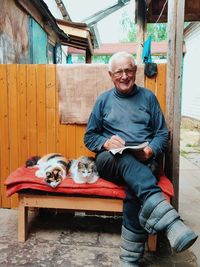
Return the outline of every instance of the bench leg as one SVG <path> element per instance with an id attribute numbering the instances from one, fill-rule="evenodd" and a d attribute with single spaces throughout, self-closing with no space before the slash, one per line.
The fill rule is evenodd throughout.
<path id="1" fill-rule="evenodd" d="M 157 235 L 149 235 L 148 238 L 148 250 L 152 252 L 155 252 L 157 248 Z"/>
<path id="2" fill-rule="evenodd" d="M 28 207 L 25 207 L 23 204 L 19 203 L 18 212 L 18 241 L 21 242 L 25 242 L 27 238 L 28 230 Z"/>

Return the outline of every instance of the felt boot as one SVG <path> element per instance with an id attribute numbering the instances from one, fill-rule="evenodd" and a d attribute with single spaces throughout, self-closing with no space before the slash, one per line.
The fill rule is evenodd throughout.
<path id="1" fill-rule="evenodd" d="M 121 248 L 120 257 L 120 266 L 123 267 L 136 267 L 140 266 L 139 263 L 143 256 L 145 247 L 145 243 L 147 239 L 147 235 L 146 231 L 134 232 L 133 232 L 122 226 L 121 243 L 120 250 Z"/>
<path id="2" fill-rule="evenodd" d="M 198 236 L 188 227 L 184 224 L 180 218 L 179 214 L 177 212 L 161 193 L 156 193 L 148 198 L 144 203 L 141 209 L 139 217 L 141 224 L 147 232 L 151 234 L 155 234 L 163 229 L 169 240 L 170 244 L 174 251 L 178 253 L 183 251 L 191 246 L 196 240 Z"/>

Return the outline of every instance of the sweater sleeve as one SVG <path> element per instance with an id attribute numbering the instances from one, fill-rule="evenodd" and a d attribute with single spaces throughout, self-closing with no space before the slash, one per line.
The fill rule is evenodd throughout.
<path id="1" fill-rule="evenodd" d="M 98 152 L 102 150 L 103 148 L 103 144 L 106 142 L 107 138 L 103 136 L 102 131 L 103 133 L 102 124 L 102 117 L 101 106 L 99 102 L 100 101 L 97 101 L 89 118 L 86 130 L 84 137 L 84 143 L 88 149 L 94 152 Z"/>

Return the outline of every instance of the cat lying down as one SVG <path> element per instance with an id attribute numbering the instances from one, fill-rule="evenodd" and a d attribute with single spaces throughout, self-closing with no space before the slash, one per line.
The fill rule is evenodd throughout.
<path id="1" fill-rule="evenodd" d="M 58 186 L 67 175 L 70 167 L 70 161 L 65 158 L 62 154 L 55 153 L 51 153 L 41 157 L 36 156 L 31 158 L 26 161 L 26 167 L 33 167 L 37 166 L 39 168 L 38 169 L 35 173 L 36 177 L 41 178 L 43 178 L 46 183 L 50 186 L 54 188 Z"/>
<path id="2" fill-rule="evenodd" d="M 64 179 L 68 176 L 68 178 L 72 178 L 75 183 L 83 184 L 84 183 L 94 183 L 98 180 L 99 176 L 97 171 L 95 162 L 94 158 L 86 156 L 81 156 L 80 158 L 73 160 L 68 160 L 61 154 L 55 153 L 51 153 L 41 157 L 36 156 L 31 158 L 26 161 L 26 167 L 33 167 L 37 166 L 38 168 L 35 174 L 38 178 L 43 178 L 46 183 L 50 186 L 54 188 L 58 186 L 62 181 Z"/>

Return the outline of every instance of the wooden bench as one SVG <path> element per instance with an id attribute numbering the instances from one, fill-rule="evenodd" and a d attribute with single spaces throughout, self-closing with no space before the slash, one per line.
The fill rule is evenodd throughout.
<path id="1" fill-rule="evenodd" d="M 119 199 L 109 198 L 90 197 L 86 196 L 82 197 L 78 196 L 73 196 L 65 195 L 67 196 L 50 194 L 40 195 L 42 194 L 18 193 L 19 198 L 18 219 L 18 242 L 25 242 L 28 236 L 28 214 L 29 208 L 50 208 L 63 209 L 77 211 L 90 211 L 113 212 L 122 213 L 123 200 Z M 148 247 L 149 251 L 156 251 L 156 245 L 157 237 L 149 234 L 148 243 Z"/>
<path id="2" fill-rule="evenodd" d="M 43 155 L 47 153 L 54 152 L 62 153 L 69 158 L 76 158 L 82 155 L 87 155 L 91 156 L 91 154 L 85 147 L 83 143 L 83 138 L 85 131 L 85 125 L 74 124 L 64 125 L 60 123 L 59 116 L 57 65 L 45 65 L 41 64 L 35 65 L 15 65 L 9 64 L 0 66 L 2 82 L 2 91 L 3 95 L 2 100 L 2 117 L 1 121 L 2 137 L 3 141 L 1 145 L 2 159 L 0 163 L 1 167 L 1 176 L 5 177 L 19 166 L 22 166 L 27 158 L 33 155 Z M 9 200 L 5 194 L 1 196 L 4 207 L 14 207 L 19 206 L 19 241 L 25 242 L 27 237 L 28 227 L 28 211 L 30 207 L 43 208 L 59 208 L 71 210 L 87 210 L 113 212 L 122 212 L 122 200 L 103 198 L 80 197 L 45 195 L 18 193 L 19 199 L 14 194 Z M 164 114 L 167 112 L 166 103 L 166 64 L 158 64 L 158 76 L 152 79 L 145 78 L 144 82 L 145 86 L 153 91 L 156 95 L 160 104 Z M 149 250 L 155 250 L 155 237 L 150 237 Z M 92 88 L 88 83 L 93 79 L 87 79 L 87 87 Z M 107 77 L 107 69 L 104 76 Z M 12 131 L 9 129 L 12 124 Z M 12 140 L 11 144 L 8 140 Z M 10 138 L 8 139 L 8 132 Z"/>

